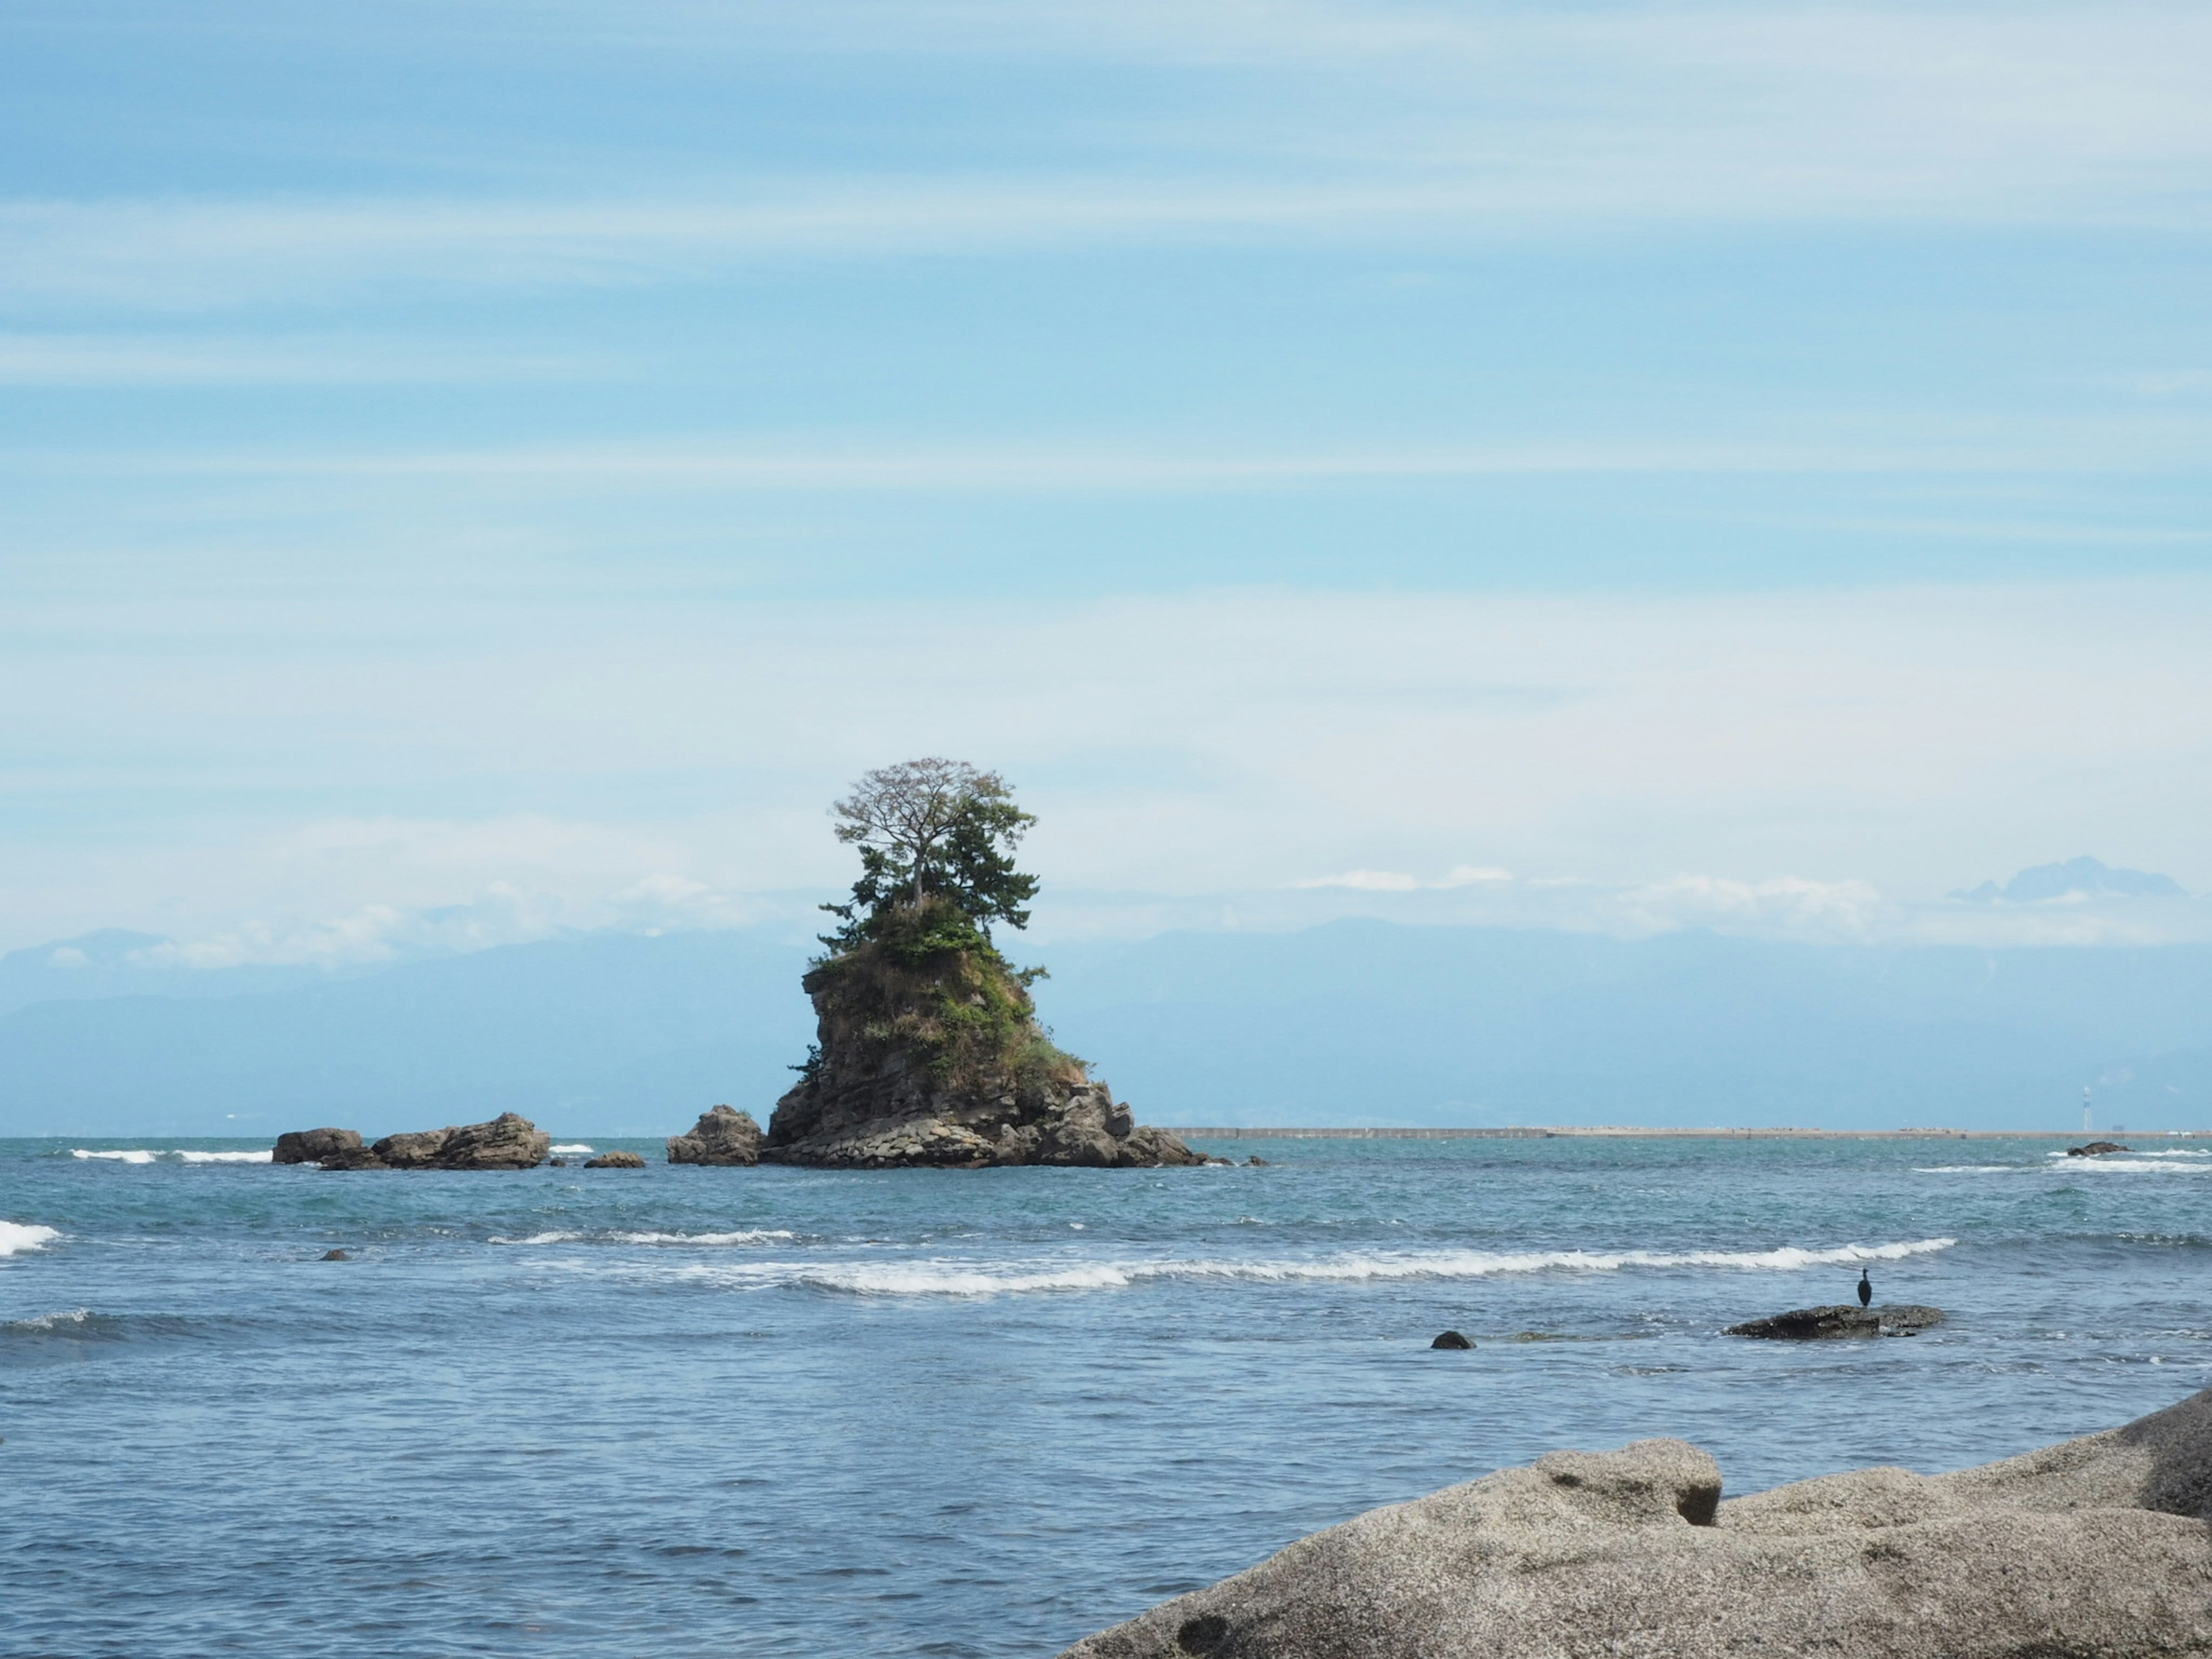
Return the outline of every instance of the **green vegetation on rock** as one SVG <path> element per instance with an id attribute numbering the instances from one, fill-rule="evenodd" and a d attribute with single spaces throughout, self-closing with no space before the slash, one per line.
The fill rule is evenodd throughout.
<path id="1" fill-rule="evenodd" d="M 1037 1025 L 1028 987 L 1044 975 L 1042 968 L 1016 969 L 999 951 L 991 934 L 994 923 L 1024 927 L 1038 878 L 1017 868 L 1014 854 L 1035 817 L 1019 809 L 1002 778 L 957 762 L 930 757 L 870 772 L 834 810 L 838 837 L 860 849 L 863 869 L 847 902 L 823 907 L 842 921 L 804 981 L 823 1017 L 823 1036 L 801 1075 L 814 1076 L 825 1050 L 880 1054 L 895 1049 L 915 1057 L 938 1083 L 955 1089 L 1035 1097 L 1053 1085 L 1080 1084 L 1088 1067 L 1053 1044 Z"/>

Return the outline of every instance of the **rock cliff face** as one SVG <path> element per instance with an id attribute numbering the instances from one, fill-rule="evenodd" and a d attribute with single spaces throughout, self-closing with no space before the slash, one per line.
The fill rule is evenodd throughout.
<path id="1" fill-rule="evenodd" d="M 1829 1476 L 1720 1504 L 1721 1473 L 1711 1456 L 1680 1441 L 1649 1440 L 1608 1455 L 1564 1452 L 1407 1504 L 1376 1510 L 1300 1541 L 1254 1569 L 1075 1644 L 1062 1659 L 1504 1659 L 1522 1655 L 1667 1659 L 2132 1659 L 2212 1653 L 2212 1389 L 2124 1427 L 1980 1468 L 1932 1478 L 1882 1467 Z"/>
<path id="2" fill-rule="evenodd" d="M 774 1109 L 763 1159 L 815 1166 L 860 1168 L 1056 1164 L 1106 1168 L 1202 1164 L 1206 1161 L 1172 1134 L 1136 1124 L 1128 1106 L 1114 1101 L 1108 1085 L 1091 1079 L 1083 1064 L 1054 1047 L 1037 1024 L 1025 988 L 996 957 L 968 949 L 927 953 L 872 944 L 818 964 L 803 981 L 817 1012 L 818 1042 L 811 1066 Z"/>

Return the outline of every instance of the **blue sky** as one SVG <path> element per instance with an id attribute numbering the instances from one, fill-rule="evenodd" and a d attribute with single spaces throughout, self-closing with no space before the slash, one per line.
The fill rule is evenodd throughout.
<path id="1" fill-rule="evenodd" d="M 1042 813 L 1042 932 L 1296 922 L 1341 910 L 1633 929 L 1699 923 L 1832 935 L 2201 933 L 2202 909 L 2030 921 L 1945 910 L 1945 891 L 2085 850 L 2212 889 L 2211 283 L 2212 17 L 2189 5 L 610 4 L 23 3 L 9 7 L 0 58 L 0 945 L 118 924 L 174 935 L 218 958 L 368 951 L 450 924 L 474 943 L 564 926 L 773 920 L 843 872 L 822 805 L 865 766 L 934 750 L 1002 767 Z"/>

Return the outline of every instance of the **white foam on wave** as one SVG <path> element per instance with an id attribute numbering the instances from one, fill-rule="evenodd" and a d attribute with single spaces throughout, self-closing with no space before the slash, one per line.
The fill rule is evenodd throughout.
<path id="1" fill-rule="evenodd" d="M 270 1151 L 214 1151 L 179 1150 L 173 1155 L 185 1164 L 266 1164 L 272 1161 L 273 1152 Z"/>
<path id="2" fill-rule="evenodd" d="M 568 1231 L 547 1231 L 524 1237 L 494 1237 L 490 1243 L 507 1245 L 545 1245 L 580 1243 L 726 1246 L 787 1242 L 796 1237 L 792 1231 L 779 1230 L 744 1230 L 718 1233 L 690 1233 L 653 1231 L 615 1231 L 594 1233 Z"/>
<path id="3" fill-rule="evenodd" d="M 72 1156 L 79 1159 L 110 1161 L 132 1164 L 147 1164 L 160 1161 L 174 1161 L 187 1164 L 267 1164 L 274 1158 L 271 1151 L 206 1151 L 186 1149 L 154 1149 L 141 1148 L 119 1150 L 72 1149 Z"/>
<path id="4" fill-rule="evenodd" d="M 2151 1173 L 2172 1175 L 2212 1175 L 2212 1153 L 2189 1149 L 2175 1149 L 2123 1157 L 2109 1154 L 2090 1157 L 2070 1157 L 2063 1152 L 2046 1154 L 2046 1161 L 2023 1164 L 1984 1164 L 1916 1166 L 1915 1173 L 2029 1175 L 2066 1174 L 2091 1171 Z M 2177 1158 L 2196 1160 L 2191 1162 L 2160 1162 L 2156 1160 Z"/>
<path id="5" fill-rule="evenodd" d="M 591 1154 L 596 1150 L 589 1145 L 578 1143 L 554 1145 L 550 1147 L 550 1152 L 554 1154 Z"/>
<path id="6" fill-rule="evenodd" d="M 89 1308 L 78 1308 L 8 1322 L 3 1328 L 23 1333 L 46 1333 L 72 1326 L 82 1327 L 94 1316 Z"/>
<path id="7" fill-rule="evenodd" d="M 1305 1260 L 1174 1259 L 1150 1261 L 1024 1263 L 990 1267 L 942 1259 L 901 1263 L 830 1264 L 765 1262 L 738 1270 L 736 1282 L 752 1288 L 782 1284 L 868 1294 L 980 1296 L 1028 1291 L 1121 1289 L 1149 1279 L 1236 1279 L 1267 1282 L 1335 1282 L 1419 1279 L 1465 1279 L 1548 1271 L 1613 1272 L 1634 1268 L 1708 1267 L 1739 1271 L 1795 1271 L 1817 1267 L 1893 1261 L 1953 1248 L 1957 1240 L 1947 1237 L 1873 1245 L 1849 1244 L 1822 1248 L 1782 1247 L 1763 1251 L 1561 1251 L 1503 1253 L 1469 1251 L 1363 1253 Z M 725 1277 L 721 1270 L 694 1267 L 685 1276 Z"/>
<path id="8" fill-rule="evenodd" d="M 2107 1155 L 2093 1158 L 2075 1159 L 2064 1168 L 2070 1173 L 2075 1169 L 2108 1172 L 2144 1172 L 2185 1176 L 2212 1175 L 2212 1164 L 2161 1163 L 2145 1158 L 2124 1158 Z"/>
<path id="9" fill-rule="evenodd" d="M 112 1161 L 137 1164 L 152 1164 L 158 1154 L 151 1149 L 109 1150 L 72 1149 L 72 1156 L 78 1159 Z"/>
<path id="10" fill-rule="evenodd" d="M 1125 1267 L 1100 1264 L 1009 1272 L 957 1267 L 949 1263 L 920 1263 L 905 1266 L 828 1267 L 802 1270 L 790 1281 L 816 1288 L 876 1294 L 981 1296 L 1036 1291 L 1116 1289 L 1126 1287 L 1141 1274 Z"/>
<path id="11" fill-rule="evenodd" d="M 62 1236 L 57 1229 L 41 1224 L 17 1223 L 0 1220 L 0 1257 L 8 1257 L 27 1250 L 38 1249 Z"/>

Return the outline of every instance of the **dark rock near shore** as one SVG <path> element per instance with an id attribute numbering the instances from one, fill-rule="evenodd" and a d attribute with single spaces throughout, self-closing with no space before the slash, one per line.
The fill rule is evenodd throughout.
<path id="1" fill-rule="evenodd" d="M 344 1261 L 351 1260 L 348 1252 L 342 1249 L 332 1249 L 319 1259 L 324 1261 Z"/>
<path id="2" fill-rule="evenodd" d="M 726 1104 L 718 1104 L 702 1115 L 688 1133 L 667 1139 L 665 1146 L 668 1163 L 724 1166 L 750 1166 L 759 1163 L 765 1138 L 757 1121 L 749 1113 L 736 1110 Z"/>
<path id="3" fill-rule="evenodd" d="M 330 1127 L 283 1133 L 277 1137 L 270 1160 L 278 1165 L 323 1162 L 333 1157 L 362 1151 L 363 1145 L 362 1136 L 356 1130 Z"/>
<path id="4" fill-rule="evenodd" d="M 1761 1339 L 1801 1340 L 1863 1337 L 1912 1335 L 1942 1322 L 1946 1315 L 1939 1309 L 1922 1304 L 1893 1304 L 1874 1307 L 1832 1304 L 1796 1310 L 1726 1328 L 1725 1334 Z"/>
<path id="5" fill-rule="evenodd" d="M 646 1167 L 646 1160 L 639 1154 L 632 1152 L 617 1150 L 599 1154 L 586 1161 L 582 1166 L 586 1169 L 633 1169 L 641 1170 Z"/>
<path id="6" fill-rule="evenodd" d="M 1471 1351 L 1477 1346 L 1462 1334 L 1455 1330 L 1448 1330 L 1436 1336 L 1430 1346 L 1432 1350 L 1451 1350 Z"/>
<path id="7" fill-rule="evenodd" d="M 1561 1452 L 1408 1504 L 1377 1510 L 1298 1542 L 1251 1570 L 1073 1645 L 1062 1659 L 2142 1659 L 2212 1652 L 2212 1390 L 2122 1428 L 1936 1478 L 1884 1467 L 1822 1477 L 1722 1504 L 1720 1470 L 1708 1455 L 1679 1440 L 1647 1440 L 1609 1454 Z"/>
<path id="8" fill-rule="evenodd" d="M 288 1140 L 299 1144 L 315 1135 L 341 1138 L 319 1143 L 323 1154 L 313 1159 L 326 1170 L 422 1169 L 473 1170 L 526 1169 L 544 1163 L 550 1151 L 551 1136 L 517 1114 L 506 1113 L 488 1122 L 390 1135 L 364 1148 L 357 1133 L 345 1129 L 295 1132 L 278 1138 L 281 1150 Z M 277 1158 L 277 1161 L 305 1161 Z"/>
<path id="9" fill-rule="evenodd" d="M 2101 1139 L 2089 1142 L 2082 1146 L 2067 1148 L 2067 1157 L 2096 1157 L 2130 1152 L 2131 1148 L 2118 1143 Z"/>

